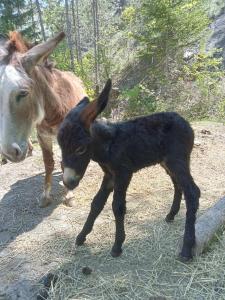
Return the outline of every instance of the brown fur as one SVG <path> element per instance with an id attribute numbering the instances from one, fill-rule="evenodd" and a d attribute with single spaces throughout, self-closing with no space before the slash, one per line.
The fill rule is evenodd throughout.
<path id="1" fill-rule="evenodd" d="M 84 110 L 81 115 L 81 119 L 83 122 L 86 128 L 89 129 L 90 125 L 96 117 L 98 112 L 97 107 L 97 100 L 96 100 L 92 102 L 91 102 L 87 108 L 87 109 Z"/>
<path id="2" fill-rule="evenodd" d="M 45 61 L 42 65 L 35 67 L 35 68 L 31 75 L 35 87 L 34 92 L 38 97 L 39 100 L 42 96 L 44 99 L 45 117 L 41 125 L 45 128 L 58 126 L 64 118 L 66 113 L 80 101 L 86 95 L 82 81 L 71 72 L 61 71 L 53 67 L 49 61 Z M 27 52 L 33 45 L 25 40 L 24 39 L 19 32 L 9 32 L 9 45 L 11 45 L 13 52 L 10 53 L 12 58 L 13 54 L 16 54 L 16 52 L 23 53 Z M 12 61 L 14 63 L 20 59 L 17 55 L 17 59 Z"/>
<path id="3" fill-rule="evenodd" d="M 32 47 L 32 45 L 25 40 L 19 32 L 14 31 L 9 33 L 9 47 L 12 48 L 13 52 L 16 51 L 21 53 L 25 53 L 26 51 Z"/>
<path id="4" fill-rule="evenodd" d="M 37 42 L 31 43 L 24 39 L 20 33 L 16 31 L 11 31 L 8 36 L 8 40 L 6 44 L 6 49 L 8 53 L 7 54 L 4 58 L 4 62 L 9 62 L 15 65 L 18 65 L 19 61 L 18 60 L 17 53 L 26 53 L 26 52 L 37 44 Z M 43 62 L 43 66 L 51 71 L 54 65 L 52 62 L 51 63 L 47 57 Z"/>
<path id="5" fill-rule="evenodd" d="M 60 124 L 69 110 L 75 106 L 79 101 L 83 99 L 86 95 L 82 81 L 72 73 L 58 70 L 45 58 L 41 64 L 34 67 L 30 74 L 27 74 L 22 65 L 21 58 L 33 45 L 24 40 L 22 36 L 17 32 L 10 32 L 7 47 L 8 52 L 7 56 L 4 60 L 4 63 L 12 64 L 24 74 L 25 85 L 28 85 L 30 100 L 22 113 L 24 115 L 20 118 L 31 118 L 35 115 L 37 108 L 36 101 L 38 101 L 44 109 L 44 119 L 37 127 L 38 138 L 42 150 L 46 173 L 45 182 L 45 193 L 44 198 L 49 198 L 48 194 L 51 188 L 51 175 L 54 168 L 54 164 L 52 148 L 52 135 L 56 135 Z M 43 207 L 49 203 L 49 199 L 45 199 L 42 204 Z"/>
<path id="6" fill-rule="evenodd" d="M 78 103 L 85 95 L 84 89 L 82 83 L 80 79 L 70 72 L 63 72 L 58 70 L 54 68 L 51 71 L 45 67 L 36 67 L 32 74 L 32 77 L 36 84 L 36 89 L 37 95 L 44 96 L 45 117 L 41 125 L 45 128 L 46 127 L 53 128 L 61 123 L 68 111 Z"/>

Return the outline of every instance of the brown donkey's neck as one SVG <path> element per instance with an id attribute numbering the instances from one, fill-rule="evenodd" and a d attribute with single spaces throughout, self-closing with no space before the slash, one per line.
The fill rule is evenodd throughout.
<path id="1" fill-rule="evenodd" d="M 53 68 L 49 70 L 48 68 L 40 66 L 41 67 L 36 67 L 32 75 L 33 81 L 34 81 L 36 101 L 39 101 L 44 111 L 44 119 L 42 123 L 43 127 L 57 127 L 61 123 L 65 116 L 71 108 L 75 106 L 86 94 L 83 87 L 82 82 L 76 76 L 69 72 L 64 72 Z"/>

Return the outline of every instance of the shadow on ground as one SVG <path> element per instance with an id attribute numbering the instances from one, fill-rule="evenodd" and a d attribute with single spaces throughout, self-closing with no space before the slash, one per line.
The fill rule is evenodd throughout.
<path id="1" fill-rule="evenodd" d="M 0 202 L 0 252 L 21 234 L 33 230 L 44 218 L 48 217 L 61 202 L 62 200 L 64 189 L 59 183 L 62 180 L 60 171 L 53 174 L 53 183 L 52 190 L 53 200 L 52 204 L 45 208 L 40 208 L 38 204 L 38 200 L 42 193 L 42 188 L 44 180 L 44 173 L 39 174 L 22 180 L 19 180 L 10 187 L 10 191 L 4 195 Z"/>

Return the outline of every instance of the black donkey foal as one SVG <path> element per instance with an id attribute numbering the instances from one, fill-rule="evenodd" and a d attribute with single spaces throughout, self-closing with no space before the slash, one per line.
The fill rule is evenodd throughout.
<path id="1" fill-rule="evenodd" d="M 65 185 L 72 190 L 77 186 L 82 178 L 91 159 L 98 162 L 104 173 L 104 177 L 100 189 L 92 201 L 90 212 L 82 230 L 76 240 L 76 245 L 82 245 L 91 231 L 95 220 L 102 210 L 110 193 L 114 191 L 112 207 L 115 216 L 116 226 L 115 242 L 110 253 L 115 257 L 120 255 L 122 251 L 122 244 L 125 240 L 124 219 L 126 208 L 126 192 L 134 172 L 142 168 L 159 163 L 164 168 L 171 178 L 175 189 L 173 203 L 170 211 L 166 218 L 167 223 L 172 221 L 179 210 L 183 191 L 186 202 L 186 220 L 184 238 L 180 257 L 184 262 L 192 258 L 192 249 L 195 243 L 195 227 L 196 213 L 199 203 L 200 191 L 190 173 L 190 155 L 193 147 L 194 133 L 188 122 L 176 113 L 170 112 L 158 113 L 124 122 L 114 123 L 95 121 L 96 117 L 103 111 L 106 106 L 111 86 L 111 80 L 108 80 L 98 99 L 92 102 L 86 97 L 74 108 L 68 114 L 61 125 L 58 135 L 58 141 L 62 151 L 62 160 L 64 168 L 63 180 Z"/>

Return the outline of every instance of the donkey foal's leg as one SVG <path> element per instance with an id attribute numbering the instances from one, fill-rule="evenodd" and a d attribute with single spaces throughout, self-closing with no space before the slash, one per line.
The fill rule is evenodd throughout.
<path id="1" fill-rule="evenodd" d="M 175 161 L 176 162 L 171 162 L 167 164 L 167 165 L 173 174 L 176 181 L 179 185 L 184 193 L 186 204 L 187 211 L 186 214 L 185 230 L 184 234 L 183 243 L 182 249 L 180 254 L 180 258 L 184 263 L 192 258 L 192 249 L 195 244 L 195 228 L 196 214 L 199 204 L 200 191 L 198 187 L 194 182 L 189 169 L 189 165 L 187 162 Z"/>
<path id="2" fill-rule="evenodd" d="M 126 192 L 133 174 L 117 174 L 115 178 L 113 201 L 112 205 L 113 211 L 115 217 L 116 227 L 115 241 L 111 251 L 111 255 L 114 257 L 120 256 L 122 252 L 122 245 L 125 239 L 124 220 L 125 215 L 126 211 Z"/>
<path id="3" fill-rule="evenodd" d="M 198 187 L 194 182 L 191 176 L 190 176 L 188 182 L 188 178 L 184 184 L 183 187 L 186 204 L 187 211 L 186 214 L 185 231 L 183 241 L 183 246 L 180 255 L 180 259 L 185 262 L 192 258 L 192 248 L 194 247 L 195 243 L 195 228 L 196 214 L 199 204 L 200 191 Z"/>
<path id="4" fill-rule="evenodd" d="M 180 205 L 182 197 L 182 191 L 175 180 L 171 177 L 174 187 L 174 197 L 172 205 L 170 211 L 165 218 L 166 222 L 172 222 L 174 219 L 175 215 L 179 212 L 180 208 Z"/>
<path id="5" fill-rule="evenodd" d="M 102 184 L 98 192 L 94 198 L 91 205 L 91 209 L 89 213 L 88 217 L 84 225 L 82 230 L 78 235 L 76 239 L 76 245 L 81 245 L 85 242 L 86 238 L 86 237 L 92 230 L 95 220 L 102 210 L 107 200 L 109 195 L 113 189 L 113 179 L 111 175 L 107 174 L 106 173 L 103 179 Z"/>

